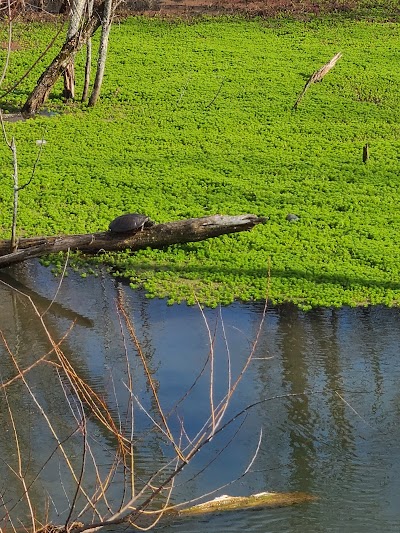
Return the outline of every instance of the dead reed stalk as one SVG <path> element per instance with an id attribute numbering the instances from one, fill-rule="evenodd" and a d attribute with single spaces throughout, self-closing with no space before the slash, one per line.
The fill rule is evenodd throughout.
<path id="1" fill-rule="evenodd" d="M 298 97 L 293 107 L 294 110 L 296 110 L 304 96 L 309 87 L 314 83 L 322 81 L 324 77 L 336 64 L 338 60 L 342 57 L 342 53 L 339 52 L 327 63 L 318 70 L 312 74 L 302 91 Z"/>

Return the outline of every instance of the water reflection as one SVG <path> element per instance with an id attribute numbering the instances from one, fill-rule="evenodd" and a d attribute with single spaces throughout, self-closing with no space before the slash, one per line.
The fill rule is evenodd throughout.
<path id="1" fill-rule="evenodd" d="M 266 490 L 281 491 L 304 491 L 320 496 L 316 503 L 289 508 L 215 516 L 162 526 L 164 531 L 204 531 L 211 528 L 216 531 L 350 531 L 398 531 L 400 526 L 400 470 L 399 377 L 400 312 L 396 309 L 376 308 L 328 310 L 316 310 L 306 314 L 289 305 L 267 311 L 255 357 L 227 412 L 228 418 L 250 404 L 257 403 L 248 413 L 242 429 L 228 447 L 223 450 L 239 425 L 236 421 L 197 456 L 179 478 L 174 494 L 175 502 L 196 497 L 241 475 L 256 447 L 259 431 L 263 427 L 263 441 L 256 461 L 248 475 L 221 492 L 242 495 Z M 238 375 L 249 353 L 262 317 L 263 305 L 234 305 L 222 310 L 205 310 L 208 328 L 199 310 L 182 305 L 168 308 L 163 301 L 149 300 L 105 276 L 82 279 L 72 274 L 61 285 L 56 300 L 45 315 L 46 327 L 57 341 L 75 324 L 62 344 L 64 353 L 86 381 L 109 404 L 117 424 L 129 418 L 129 392 L 123 384 L 127 382 L 127 352 L 134 377 L 134 391 L 151 414 L 156 410 L 135 346 L 127 336 L 116 310 L 118 291 L 123 291 L 127 308 L 166 411 L 170 411 L 194 384 L 190 394 L 179 406 L 179 418 L 170 418 L 177 435 L 182 419 L 189 437 L 194 436 L 210 413 L 208 373 L 198 377 L 209 355 L 209 334 L 215 339 L 215 403 L 222 398 L 228 386 L 227 375 L 229 355 L 233 378 Z M 57 291 L 59 281 L 33 261 L 0 275 L 0 295 L 1 301 L 0 329 L 23 369 L 52 348 L 26 297 L 9 288 L 14 287 L 30 296 L 41 313 L 46 309 Z M 25 387 L 18 381 L 8 389 L 8 400 L 18 418 L 21 443 L 31 454 L 29 465 L 31 474 L 38 470 L 54 445 L 54 439 L 41 429 L 41 419 Z M 41 402 L 53 415 L 58 433 L 66 433 L 72 427 L 64 392 L 56 385 L 56 367 L 43 363 L 29 373 L 27 378 Z M 139 478 L 144 479 L 167 459 L 169 453 L 159 432 L 144 433 L 152 424 L 141 410 L 135 417 L 136 460 Z M 41 484 L 35 485 L 34 499 L 37 506 L 42 505 L 43 484 L 50 493 L 60 513 L 68 507 L 63 490 L 70 492 L 74 486 L 58 459 L 46 467 Z M 15 453 L 7 408 L 3 397 L 0 415 L 1 478 L 11 498 L 20 493 L 21 485 L 5 464 Z M 94 447 L 104 465 L 111 464 L 115 438 L 94 419 L 88 422 L 96 440 Z M 2 381 L 9 379 L 17 372 L 3 343 L 0 347 Z M 79 467 L 81 439 L 67 442 Z M 198 474 L 210 461 L 212 466 Z M 119 498 L 117 485 L 113 498 Z"/>

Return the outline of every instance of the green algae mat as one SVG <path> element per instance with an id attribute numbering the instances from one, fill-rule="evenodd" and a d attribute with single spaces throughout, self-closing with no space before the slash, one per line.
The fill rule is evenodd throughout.
<path id="1" fill-rule="evenodd" d="M 272 303 L 292 302 L 301 307 L 381 304 L 397 305 L 400 301 L 400 79 L 399 23 L 330 17 L 303 22 L 285 19 L 247 20 L 236 18 L 201 19 L 189 22 L 134 18 L 116 23 L 112 29 L 108 61 L 101 102 L 93 110 L 79 104 L 61 107 L 59 84 L 48 106 L 58 111 L 57 115 L 6 125 L 8 135 L 16 136 L 21 184 L 29 179 L 38 152 L 37 140 L 46 140 L 32 183 L 20 193 L 19 235 L 77 233 L 106 230 L 113 217 L 126 212 L 144 212 L 158 223 L 213 214 L 251 213 L 269 217 L 268 222 L 252 231 L 191 244 L 135 253 L 105 254 L 94 262 L 105 261 L 115 275 L 127 277 L 134 287 L 143 285 L 149 296 L 168 297 L 170 302 L 199 301 L 207 305 L 264 299 L 267 293 Z M 14 25 L 15 46 L 3 88 L 10 87 L 46 46 L 55 32 L 55 25 L 28 23 Z M 8 237 L 12 211 L 12 155 L 3 142 L 0 148 L 0 237 Z M 16 89 L 0 101 L 3 107 L 21 105 L 55 51 L 51 51 Z M 322 81 L 310 87 L 296 111 L 292 107 L 311 74 L 339 52 L 344 55 Z M 92 270 L 77 257 L 72 264 L 85 275 Z M 363 146 L 369 144 L 369 160 L 363 163 Z M 291 223 L 285 218 L 290 212 L 300 219 Z M 79 74 L 84 61 L 83 54 L 77 57 Z M 51 258 L 56 267 L 64 258 Z"/>

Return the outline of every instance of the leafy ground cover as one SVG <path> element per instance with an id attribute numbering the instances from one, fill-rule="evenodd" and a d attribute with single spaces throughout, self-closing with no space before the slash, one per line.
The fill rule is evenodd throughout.
<path id="1" fill-rule="evenodd" d="M 328 17 L 299 21 L 280 18 L 249 20 L 233 17 L 183 21 L 137 18 L 122 21 L 113 27 L 102 103 L 90 110 L 77 105 L 67 108 L 65 113 L 7 125 L 7 134 L 16 136 L 21 182 L 29 178 L 37 153 L 36 139 L 47 139 L 32 185 L 21 192 L 19 227 L 22 235 L 89 232 L 107 229 L 109 220 L 124 212 L 140 211 L 161 222 L 216 213 L 228 214 L 251 213 L 269 216 L 268 223 L 247 233 L 156 251 L 101 256 L 94 261 L 108 261 L 116 274 L 129 278 L 133 286 L 143 285 L 149 296 L 168 296 L 171 302 L 200 300 L 206 305 L 263 299 L 268 285 L 272 303 L 291 301 L 302 307 L 379 304 L 396 305 L 400 302 L 399 200 L 400 142 L 400 117 L 398 23 Z M 21 45 L 12 53 L 10 67 L 4 86 L 11 86 L 55 33 L 55 26 L 42 22 L 16 25 L 14 37 Z M 5 145 L 0 145 L 0 229 L 2 237 L 8 237 L 11 217 L 12 175 L 11 156 Z M 309 76 L 340 50 L 344 56 L 322 82 L 311 87 L 296 112 L 291 108 Z M 2 104 L 21 105 L 49 58 L 45 58 Z M 362 161 L 362 148 L 368 142 L 371 156 L 365 165 Z M 299 214 L 300 221 L 291 223 L 286 220 L 287 213 Z M 55 97 L 49 104 L 57 110 L 60 103 Z"/>

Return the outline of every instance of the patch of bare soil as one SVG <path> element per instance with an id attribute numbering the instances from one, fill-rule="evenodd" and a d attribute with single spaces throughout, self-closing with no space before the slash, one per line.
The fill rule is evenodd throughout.
<path id="1" fill-rule="evenodd" d="M 124 16 L 136 14 L 141 14 L 149 16 L 180 17 L 186 18 L 205 15 L 239 14 L 251 17 L 255 16 L 270 17 L 282 14 L 303 18 L 308 16 L 335 12 L 349 13 L 356 10 L 359 3 L 359 0 L 127 0 L 119 11 L 119 16 Z M 19 9 L 14 10 L 14 18 L 22 18 L 26 20 L 54 20 L 58 15 L 63 0 L 55 0 L 41 1 L 42 7 L 39 8 L 38 0 L 33 0 L 23 12 Z"/>
<path id="2" fill-rule="evenodd" d="M 0 43 L 0 49 L 8 49 L 10 46 L 10 50 L 12 51 L 17 50 L 21 50 L 23 47 L 24 46 L 20 43 L 16 41 L 11 41 L 13 42 L 9 43 L 7 41 L 3 41 L 1 42 Z"/>
<path id="3" fill-rule="evenodd" d="M 280 14 L 284 14 L 301 17 L 312 14 L 316 15 L 331 12 L 349 12 L 357 7 L 357 0 L 324 0 L 320 1 L 310 0 L 193 0 L 133 0 L 127 4 L 127 11 L 132 13 L 132 11 L 155 16 L 157 15 L 168 16 L 193 16 L 205 14 L 213 15 L 232 14 L 240 14 L 250 16 L 257 16 L 272 17 Z"/>

